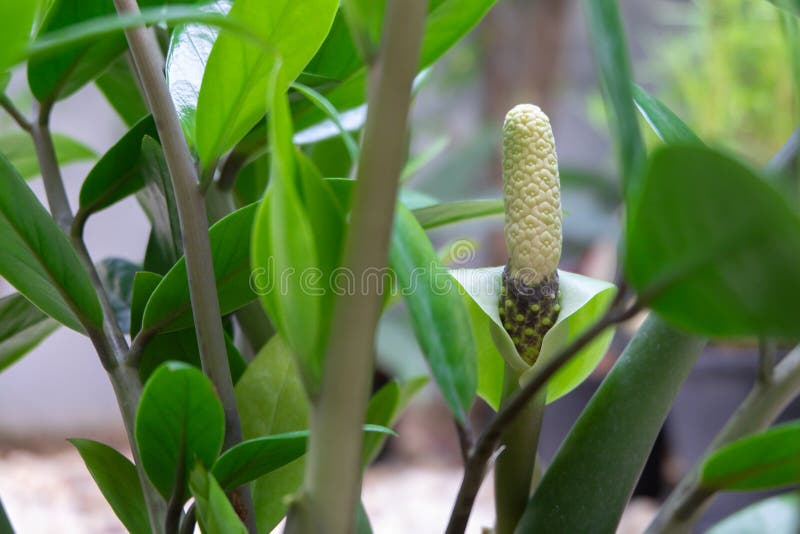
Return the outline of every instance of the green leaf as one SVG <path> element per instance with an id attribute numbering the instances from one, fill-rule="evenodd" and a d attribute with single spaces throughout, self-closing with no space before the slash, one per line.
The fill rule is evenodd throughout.
<path id="1" fill-rule="evenodd" d="M 250 439 L 233 447 L 220 456 L 213 468 L 213 473 L 224 489 L 232 489 L 268 474 L 304 455 L 306 448 L 308 436 L 308 431 L 293 432 Z"/>
<path id="2" fill-rule="evenodd" d="M 209 235 L 217 289 L 221 312 L 224 315 L 242 307 L 257 298 L 250 285 L 250 267 L 249 246 L 254 219 L 258 205 L 254 204 L 238 210 L 222 219 L 210 228 Z M 167 274 L 153 293 L 145 309 L 142 325 L 143 329 L 166 332 L 175 331 L 191 327 L 193 322 L 185 258 L 181 258 Z"/>
<path id="3" fill-rule="evenodd" d="M 186 364 L 171 362 L 163 365 L 152 375 L 145 385 L 137 412 L 135 430 L 136 440 L 139 447 L 142 465 L 153 484 L 165 499 L 169 498 L 176 486 L 185 490 L 188 477 L 196 461 L 208 466 L 213 464 L 222 447 L 225 429 L 223 408 L 209 379 L 199 370 Z"/>
<path id="4" fill-rule="evenodd" d="M 263 40 L 263 49 L 224 30 L 219 36 L 208 59 L 197 105 L 196 133 L 197 147 L 201 162 L 206 167 L 238 142 L 263 116 L 266 111 L 265 98 L 271 73 L 278 57 L 285 75 L 280 87 L 275 87 L 275 92 L 282 93 L 313 57 L 328 34 L 339 4 L 338 0 L 307 0 L 303 2 L 284 0 L 265 2 L 258 0 L 237 0 L 228 16 L 249 28 Z"/>
<path id="5" fill-rule="evenodd" d="M 142 320 L 146 304 L 155 289 L 164 277 L 156 273 L 144 271 L 141 271 L 134 274 L 130 310 L 130 334 L 133 339 L 141 330 Z"/>
<path id="6" fill-rule="evenodd" d="M 646 320 L 600 386 L 564 441 L 532 497 L 517 528 L 519 532 L 614 532 L 677 392 L 704 347 L 703 341 L 675 331 L 657 317 L 651 316 Z"/>
<path id="7" fill-rule="evenodd" d="M 713 336 L 755 336 L 800 337 L 800 308 L 794 305 L 800 297 L 800 281 L 795 274 L 800 268 L 800 219 L 784 198 L 755 172 L 727 156 L 703 147 L 693 146 L 660 148 L 653 156 L 644 178 L 641 201 L 628 227 L 626 269 L 631 284 L 659 314 L 684 329 Z"/>
<path id="8" fill-rule="evenodd" d="M 122 331 L 126 333 L 130 331 L 131 318 L 130 313 L 135 274 L 141 269 L 138 265 L 120 258 L 108 258 L 101 261 L 97 266 L 98 275 L 105 290 L 114 313 Z"/>
<path id="9" fill-rule="evenodd" d="M 631 84 L 632 77 L 628 58 L 626 41 L 618 7 L 617 0 L 583 0 L 583 5 L 590 36 L 590 40 L 600 84 L 606 104 L 612 133 L 623 179 L 626 203 L 629 209 L 633 208 L 641 190 L 640 171 L 645 162 L 645 147 L 633 103 L 633 94 Z"/>
<path id="10" fill-rule="evenodd" d="M 703 143 L 686 124 L 663 103 L 639 86 L 634 84 L 633 89 L 634 101 L 639 111 L 659 138 L 667 144 L 692 144 L 703 145 Z"/>
<path id="11" fill-rule="evenodd" d="M 65 98 L 96 78 L 126 50 L 127 43 L 121 29 L 144 23 L 152 23 L 155 14 L 155 21 L 197 17 L 200 11 L 196 8 L 173 8 L 163 7 L 169 1 L 159 0 L 143 0 L 138 3 L 144 8 L 142 15 L 118 16 L 112 3 L 105 0 L 58 0 L 49 11 L 36 39 L 27 52 L 31 58 L 28 63 L 28 82 L 34 96 L 41 102 Z M 145 9 L 152 6 L 163 6 L 156 9 Z"/>
<path id="12" fill-rule="evenodd" d="M 319 279 L 310 278 L 305 274 L 319 271 L 318 250 L 309 214 L 303 205 L 296 178 L 295 152 L 292 143 L 292 127 L 285 93 L 280 92 L 279 73 L 277 68 L 270 85 L 271 116 L 269 121 L 271 153 L 270 188 L 257 214 L 252 239 L 252 263 L 255 273 L 269 284 L 267 289 L 259 291 L 262 303 L 276 328 L 295 353 L 308 386 L 313 388 L 322 372 L 322 352 L 318 351 L 321 329 L 321 305 Z M 295 272 L 295 277 L 286 275 Z"/>
<path id="13" fill-rule="evenodd" d="M 40 175 L 38 160 L 33 142 L 28 132 L 15 131 L 0 133 L 0 150 L 20 174 L 24 178 L 31 178 Z M 93 159 L 97 157 L 94 151 L 79 142 L 65 135 L 55 134 L 53 140 L 59 165 L 64 166 L 71 163 Z"/>
<path id="14" fill-rule="evenodd" d="M 224 489 L 229 490 L 241 486 L 266 475 L 282 467 L 299 458 L 305 454 L 309 431 L 298 431 L 250 439 L 236 445 L 222 454 L 214 465 L 212 470 L 215 477 Z M 365 425 L 365 439 L 372 437 L 384 437 L 388 434 L 393 434 L 389 429 L 378 425 Z"/>
<path id="15" fill-rule="evenodd" d="M 800 0 L 768 0 L 777 7 L 791 14 L 796 16 L 800 16 Z"/>
<path id="16" fill-rule="evenodd" d="M 176 27 L 173 31 L 166 60 L 166 76 L 170 94 L 189 144 L 195 147 L 195 128 L 197 105 L 203 77 L 208 59 L 219 32 L 217 27 L 201 24 L 185 24 Z M 231 10 L 232 0 L 218 0 L 202 7 L 205 12 L 225 15 Z"/>
<path id="17" fill-rule="evenodd" d="M 235 389 L 244 438 L 249 439 L 308 429 L 309 405 L 290 349 L 279 336 L 274 336 L 250 364 Z M 270 532 L 286 513 L 285 497 L 296 492 L 301 486 L 304 473 L 304 459 L 299 459 L 257 480 L 253 487 L 253 496 L 259 532 Z"/>
<path id="18" fill-rule="evenodd" d="M 14 530 L 12 525 L 3 505 L 2 501 L 0 501 L 0 531 L 4 534 L 14 534 Z"/>
<path id="19" fill-rule="evenodd" d="M 70 95 L 92 80 L 98 75 L 125 50 L 126 42 L 123 34 L 114 34 L 64 51 L 46 58 L 34 58 L 28 62 L 28 80 L 33 95 L 41 102 L 56 100 Z M 40 32 L 40 37 L 74 24 L 98 17 L 110 15 L 115 12 L 113 4 L 104 0 L 59 0 L 50 10 Z"/>
<path id="20" fill-rule="evenodd" d="M 42 206 L 22 178 L 5 158 L 0 155 L 0 251 L 0 274 L 23 295 L 42 311 L 68 327 L 81 332 L 85 331 L 82 324 L 102 330 L 103 319 L 100 304 L 88 274 L 69 241 L 50 215 Z"/>
<path id="21" fill-rule="evenodd" d="M 427 236 L 410 211 L 399 205 L 395 221 L 390 250 L 390 263 L 396 277 L 397 284 L 407 304 L 416 336 L 444 398 L 456 418 L 464 423 L 475 396 L 477 385 L 476 350 L 467 313 L 450 274 L 441 263 Z"/>
<path id="22" fill-rule="evenodd" d="M 158 142 L 145 134 L 142 140 L 139 168 L 139 172 L 143 175 L 145 187 L 136 192 L 137 199 L 151 224 L 151 241 L 147 245 L 157 250 L 158 257 L 171 267 L 175 264 L 183 254 L 183 246 L 179 214 L 171 177 L 162 148 Z"/>
<path id="23" fill-rule="evenodd" d="M 762 433 L 746 437 L 729 444 L 712 453 L 703 463 L 701 473 L 701 483 L 703 487 L 712 488 L 716 490 L 726 490 L 749 491 L 775 488 L 797 484 L 800 480 L 800 423 L 796 422 L 777 426 Z"/>
<path id="24" fill-rule="evenodd" d="M 475 27 L 494 4 L 497 0 L 443 0 L 430 2 L 422 46 L 420 68 L 423 69 L 428 67 L 464 37 L 471 29 Z"/>
<path id="25" fill-rule="evenodd" d="M 48 337 L 59 325 L 51 319 L 18 293 L 0 298 L 0 371 L 10 366 Z"/>
<path id="26" fill-rule="evenodd" d="M 493 408 L 498 409 L 502 387 L 503 359 L 516 371 L 522 374 L 521 383 L 525 382 L 538 366 L 542 366 L 599 319 L 606 311 L 616 293 L 615 285 L 607 282 L 564 271 L 558 270 L 561 310 L 555 323 L 545 335 L 539 356 L 534 366 L 529 366 L 519 355 L 499 316 L 499 302 L 503 267 L 455 270 L 451 273 L 479 309 L 472 308 L 470 313 L 473 331 L 478 341 L 479 383 L 479 393 Z M 609 329 L 595 339 L 580 351 L 550 379 L 547 388 L 547 403 L 552 402 L 570 392 L 588 377 L 604 356 L 613 336 L 613 329 Z"/>
<path id="27" fill-rule="evenodd" d="M 362 502 L 359 502 L 359 506 L 357 512 L 355 530 L 355 534 L 372 534 L 373 530 L 368 516 Z"/>
<path id="28" fill-rule="evenodd" d="M 345 146 L 352 162 L 358 161 L 359 157 L 359 149 L 358 145 L 348 130 L 343 124 L 338 110 L 334 107 L 332 103 L 321 94 L 312 88 L 299 83 L 292 83 L 291 87 L 303 95 L 313 104 L 323 112 L 333 123 L 339 131 L 339 135 Z"/>
<path id="29" fill-rule="evenodd" d="M 428 377 L 421 376 L 401 383 L 397 380 L 393 380 L 388 383 L 372 396 L 368 405 L 365 421 L 370 424 L 379 425 L 385 427 L 391 427 L 416 394 L 420 390 L 428 383 Z M 386 439 L 386 435 L 378 433 L 369 433 L 364 436 L 363 449 L 363 465 L 368 465 L 377 457 Z"/>
<path id="30" fill-rule="evenodd" d="M 112 107 L 129 128 L 147 116 L 149 112 L 146 104 L 140 92 L 138 82 L 126 57 L 120 57 L 111 64 L 94 82 Z"/>
<path id="31" fill-rule="evenodd" d="M 247 534 L 247 529 L 240 519 L 220 485 L 212 474 L 208 472 L 204 466 L 198 462 L 191 474 L 189 482 L 191 492 L 195 499 L 195 506 L 198 524 L 204 534 Z"/>
<path id="32" fill-rule="evenodd" d="M 4 70 L 19 60 L 30 38 L 31 32 L 39 2 L 32 0 L 24 1 L 10 1 L 0 3 L 0 33 L 3 37 L 0 49 L 0 70 Z"/>
<path id="33" fill-rule="evenodd" d="M 426 229 L 434 228 L 467 220 L 500 215 L 504 213 L 503 199 L 487 199 L 485 200 L 474 200 L 460 201 L 438 204 L 413 210 L 414 215 L 421 226 Z"/>
<path id="34" fill-rule="evenodd" d="M 73 438 L 69 440 L 77 449 L 92 477 L 117 516 L 128 531 L 133 534 L 147 534 L 151 532 L 146 504 L 137 472 L 133 463 L 120 453 L 111 447 L 93 440 Z"/>
<path id="35" fill-rule="evenodd" d="M 708 530 L 706 534 L 762 534 L 766 532 L 773 534 L 796 534 L 800 529 L 800 493 L 794 492 L 765 499 L 743 509 L 724 519 Z"/>
<path id="36" fill-rule="evenodd" d="M 77 224 L 83 224 L 90 215 L 108 207 L 141 189 L 145 184 L 140 164 L 142 149 L 142 142 L 145 136 L 158 138 L 155 123 L 151 115 L 137 123 L 100 159 L 88 175 L 81 188 L 79 200 L 80 207 L 76 216 Z"/>

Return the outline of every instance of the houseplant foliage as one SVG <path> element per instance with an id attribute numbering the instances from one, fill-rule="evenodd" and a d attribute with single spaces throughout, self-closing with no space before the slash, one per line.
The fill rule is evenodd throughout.
<path id="1" fill-rule="evenodd" d="M 697 465 L 669 498 L 648 531 L 686 533 L 716 491 L 759 489 L 798 484 L 797 469 L 797 424 L 766 430 L 782 408 L 800 392 L 800 349 L 775 362 L 768 346 L 800 338 L 800 215 L 771 181 L 794 168 L 798 143 L 786 145 L 767 173 L 706 145 L 672 111 L 633 83 L 616 1 L 586 0 L 582 3 L 609 120 L 624 201 L 620 273 L 616 285 L 559 270 L 561 222 L 555 142 L 545 114 L 533 105 L 514 108 L 504 130 L 505 199 L 414 205 L 412 191 L 400 186 L 415 79 L 472 29 L 493 5 L 494 0 L 312 0 L 292 1 L 42 0 L 0 3 L 0 67 L 4 89 L 14 68 L 24 64 L 34 108 L 30 118 L 3 92 L 0 103 L 20 129 L 0 138 L 0 274 L 17 292 L 0 300 L 0 370 L 14 363 L 61 325 L 88 336 L 113 386 L 129 438 L 133 461 L 107 445 L 86 439 L 71 440 L 124 528 L 136 533 L 211 532 L 268 532 L 285 517 L 287 532 L 370 532 L 369 519 L 359 500 L 362 473 L 392 433 L 389 428 L 428 378 L 391 382 L 370 396 L 376 325 L 382 312 L 403 298 L 434 381 L 453 415 L 464 448 L 464 477 L 446 531 L 464 532 L 477 491 L 495 458 L 496 532 L 613 532 L 676 393 L 709 337 L 761 340 L 761 370 L 756 385 Z M 539 424 L 547 403 L 567 394 L 597 366 L 618 323 L 647 308 L 650 312 L 539 480 L 532 484 Z M 447 271 L 425 232 L 434 227 L 505 212 L 509 266 Z M 103 156 L 49 129 L 51 110 L 72 93 L 94 82 L 130 129 Z M 90 256 L 82 237 L 94 214 L 134 195 L 150 221 L 148 249 L 139 263 Z M 738 513 L 715 528 L 722 533 L 765 520 L 761 509 L 779 510 L 788 532 L 797 521 L 793 494 Z M 313 147 L 334 137 L 341 138 L 354 179 L 326 175 Z M 72 211 L 59 168 L 73 161 L 97 158 Z M 474 436 L 467 413 L 479 395 L 497 412 L 485 429 Z M 647 153 L 636 108 L 664 143 Z M 40 175 L 48 204 L 39 203 L 25 180 Z M 795 1 L 774 2 L 790 16 L 800 14 Z M 361 120 L 344 121 L 345 112 L 361 109 Z M 0 528 L 13 525 L 0 506 Z"/>

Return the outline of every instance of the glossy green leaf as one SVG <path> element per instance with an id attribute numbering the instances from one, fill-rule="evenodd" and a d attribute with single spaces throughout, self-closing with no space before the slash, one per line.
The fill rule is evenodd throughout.
<path id="1" fill-rule="evenodd" d="M 680 387 L 702 351 L 704 341 L 677 332 L 657 317 L 651 316 L 643 324 L 607 376 L 565 439 L 532 497 L 517 528 L 519 532 L 614 532 L 628 502 L 658 434 Z"/>
<path id="2" fill-rule="evenodd" d="M 499 404 L 502 385 L 502 363 L 504 359 L 514 370 L 522 374 L 521 383 L 539 366 L 550 360 L 565 346 L 598 320 L 606 311 L 616 293 L 616 287 L 610 283 L 559 270 L 559 281 L 561 310 L 555 323 L 544 337 L 541 351 L 535 365 L 531 367 L 519 356 L 499 317 L 499 303 L 503 267 L 454 270 L 453 275 L 467 294 L 478 305 L 480 313 L 473 309 L 471 316 L 473 329 L 478 340 L 480 394 L 495 410 Z M 575 355 L 572 360 L 554 375 L 548 383 L 547 402 L 552 402 L 570 392 L 588 377 L 604 356 L 613 336 L 613 330 L 609 328 Z"/>
<path id="3" fill-rule="evenodd" d="M 189 481 L 190 490 L 195 499 L 195 506 L 197 521 L 203 534 L 247 534 L 247 529 L 234 509 L 224 491 L 215 478 L 202 464 L 198 462 L 192 472 Z"/>
<path id="4" fill-rule="evenodd" d="M 82 323 L 101 330 L 103 322 L 101 307 L 89 276 L 68 239 L 50 215 L 42 206 L 22 178 L 5 158 L 0 155 L 0 251 L 0 275 L 4 278 L 37 307 L 61 323 L 80 332 L 84 331 Z"/>
<path id="5" fill-rule="evenodd" d="M 250 235 L 258 205 L 254 204 L 238 210 L 217 222 L 209 230 L 212 258 L 221 312 L 224 316 L 258 298 L 249 284 L 251 275 L 249 251 Z M 153 293 L 145 309 L 142 325 L 143 329 L 166 332 L 174 331 L 191 327 L 193 322 L 185 258 L 181 258 L 167 274 Z"/>
<path id="6" fill-rule="evenodd" d="M 497 0 L 442 0 L 429 2 L 429 7 L 422 46 L 420 68 L 423 69 L 429 66 L 465 36 L 471 29 L 475 27 L 494 4 Z"/>
<path id="7" fill-rule="evenodd" d="M 633 84 L 633 94 L 635 103 L 639 111 L 659 138 L 667 144 L 693 144 L 702 145 L 702 142 L 687 125 L 662 102 L 650 94 L 641 87 Z"/>
<path id="8" fill-rule="evenodd" d="M 390 263 L 396 278 L 397 285 L 408 307 L 416 336 L 444 398 L 454 415 L 460 421 L 464 423 L 475 396 L 477 385 L 476 350 L 467 312 L 457 290 L 457 286 L 445 267 L 440 262 L 426 234 L 411 212 L 398 205 L 390 248 Z"/>
<path id="9" fill-rule="evenodd" d="M 428 383 L 428 377 L 422 376 L 403 382 L 393 379 L 372 396 L 368 405 L 365 421 L 370 424 L 379 425 L 386 427 L 391 427 L 416 394 L 420 390 Z M 363 449 L 363 462 L 365 466 L 370 464 L 378 455 L 386 439 L 386 435 L 378 433 L 369 433 L 364 436 Z"/>
<path id="10" fill-rule="evenodd" d="M 138 81 L 135 76 L 128 58 L 123 56 L 116 60 L 95 80 L 95 84 L 112 107 L 129 128 L 147 116 L 149 112 L 146 103 L 140 91 Z"/>
<path id="11" fill-rule="evenodd" d="M 503 199 L 487 199 L 485 200 L 475 200 L 459 201 L 439 204 L 414 210 L 413 213 L 420 225 L 426 229 L 434 228 L 467 220 L 500 215 L 504 213 Z"/>
<path id="12" fill-rule="evenodd" d="M 75 217 L 82 223 L 91 215 L 123 199 L 144 187 L 145 183 L 140 164 L 143 138 L 147 136 L 158 138 L 155 123 L 152 117 L 148 116 L 131 128 L 96 164 L 88 175 L 81 188 L 79 200 L 80 207 Z"/>
<path id="13" fill-rule="evenodd" d="M 274 90 L 281 94 L 313 57 L 328 34 L 338 7 L 338 0 L 308 0 L 301 2 L 286 0 L 263 2 L 259 0 L 237 0 L 228 16 L 248 27 L 263 40 L 263 49 L 224 30 L 219 36 L 208 59 L 197 105 L 197 147 L 202 163 L 207 166 L 232 147 L 261 119 L 266 111 L 265 95 L 273 68 L 279 58 L 284 75 L 282 84 Z"/>
<path id="14" fill-rule="evenodd" d="M 706 532 L 706 534 L 762 534 L 767 532 L 771 534 L 795 534 L 800 531 L 800 493 L 794 492 L 765 499 L 749 506 L 735 513 L 719 522 Z"/>
<path id="15" fill-rule="evenodd" d="M 164 364 L 150 377 L 144 388 L 136 417 L 135 433 L 142 464 L 150 480 L 163 497 L 169 499 L 174 487 L 186 489 L 186 483 L 196 460 L 207 466 L 213 465 L 222 447 L 225 429 L 223 408 L 210 381 L 200 370 L 185 364 L 174 362 Z"/>
<path id="16" fill-rule="evenodd" d="M 9 1 L 0 3 L 0 33 L 3 37 L 2 46 L 0 46 L 0 71 L 13 65 L 21 56 L 30 38 L 31 32 L 38 6 L 38 2 L 34 0 L 27 0 L 23 1 Z"/>
<path id="17" fill-rule="evenodd" d="M 235 389 L 244 438 L 249 439 L 308 429 L 309 404 L 290 349 L 279 336 L 274 336 L 250 364 Z M 258 479 L 252 487 L 257 523 L 259 532 L 270 532 L 286 513 L 285 497 L 296 492 L 302 484 L 304 469 L 304 459 L 299 459 Z"/>
<path id="18" fill-rule="evenodd" d="M 26 53 L 31 57 L 28 63 L 28 82 L 34 96 L 41 102 L 65 98 L 96 78 L 126 50 L 127 42 L 121 30 L 132 26 L 166 20 L 199 18 L 201 12 L 196 8 L 180 7 L 164 7 L 169 3 L 186 3 L 190 1 L 141 0 L 139 4 L 143 9 L 142 15 L 129 15 L 122 17 L 117 15 L 113 3 L 105 0 L 59 0 L 49 11 L 36 39 Z M 146 9 L 154 6 L 162 6 L 154 9 Z"/>
<path id="19" fill-rule="evenodd" d="M 800 423 L 791 423 L 777 426 L 762 433 L 746 437 L 729 444 L 714 452 L 703 462 L 701 473 L 701 484 L 705 487 L 721 490 L 732 490 L 749 491 L 782 487 L 800 483 Z"/>
<path id="20" fill-rule="evenodd" d="M 128 333 L 130 329 L 131 318 L 130 314 L 134 281 L 135 276 L 140 267 L 132 262 L 119 258 L 107 258 L 97 264 L 97 271 L 119 325 L 123 332 Z"/>
<path id="21" fill-rule="evenodd" d="M 631 85 L 632 76 L 628 58 L 626 41 L 618 6 L 616 0 L 582 0 L 599 81 L 606 103 L 612 136 L 616 149 L 623 181 L 626 203 L 630 207 L 634 205 L 641 187 L 640 173 L 645 161 L 645 147 L 633 103 L 633 93 Z"/>
<path id="22" fill-rule="evenodd" d="M 57 328 L 58 324 L 42 312 L 21 295 L 16 293 L 0 298 L 0 371 L 10 366 L 35 347 Z"/>
<path id="23" fill-rule="evenodd" d="M 756 172 L 733 159 L 707 148 L 695 146 L 663 147 L 653 155 L 644 179 L 641 200 L 628 228 L 626 269 L 631 285 L 648 300 L 651 307 L 670 321 L 687 330 L 714 336 L 740 336 L 757 335 L 800 338 L 800 308 L 794 305 L 800 297 L 800 280 L 795 275 L 800 267 L 800 218 L 783 197 Z"/>
<path id="24" fill-rule="evenodd" d="M 319 271 L 318 250 L 310 217 L 303 204 L 296 177 L 297 172 L 292 137 L 291 119 L 285 93 L 276 93 L 282 85 L 278 81 L 279 74 L 277 68 L 270 85 L 271 114 L 269 118 L 271 155 L 270 188 L 257 214 L 252 239 L 252 263 L 254 272 L 268 283 L 267 289 L 258 292 L 272 322 L 298 358 L 307 385 L 311 387 L 317 383 L 322 371 L 322 353 L 318 351 L 321 328 L 320 277 L 315 279 L 306 274 Z"/>
<path id="25" fill-rule="evenodd" d="M 290 87 L 301 94 L 324 113 L 327 117 L 338 129 L 339 135 L 347 149 L 351 161 L 358 161 L 359 157 L 359 146 L 343 123 L 338 110 L 334 107 L 332 103 L 321 94 L 312 88 L 302 84 L 294 82 Z"/>
<path id="26" fill-rule="evenodd" d="M 217 27 L 200 24 L 184 24 L 176 27 L 173 32 L 166 60 L 166 75 L 169 92 L 190 145 L 195 146 L 195 125 L 198 100 L 206 64 L 219 31 Z M 232 0 L 218 0 L 203 7 L 206 12 L 225 15 L 231 10 Z"/>
<path id="27" fill-rule="evenodd" d="M 124 456 L 113 448 L 98 442 L 86 439 L 70 439 L 69 441 L 75 446 L 100 490 L 128 532 L 132 534 L 151 534 L 148 514 L 139 478 L 134 464 Z"/>
<path id="28" fill-rule="evenodd" d="M 197 334 L 195 328 L 190 328 L 179 331 L 158 334 L 147 342 L 142 352 L 139 367 L 139 372 L 142 382 L 146 381 L 159 366 L 168 361 L 175 361 L 185 363 L 201 369 L 202 367 L 197 339 Z M 226 331 L 225 340 L 226 352 L 232 380 L 235 385 L 248 365 Z"/>
<path id="29" fill-rule="evenodd" d="M 131 296 L 130 317 L 130 334 L 133 339 L 141 330 L 142 320 L 146 304 L 155 289 L 164 277 L 156 273 L 144 271 L 141 271 L 134 274 Z"/>
<path id="30" fill-rule="evenodd" d="M 179 215 L 172 181 L 162 148 L 158 142 L 149 136 L 145 135 L 142 142 L 139 165 L 139 171 L 144 179 L 144 187 L 136 192 L 136 198 L 151 223 L 151 241 L 147 246 L 157 249 L 158 257 L 171 267 L 176 263 L 183 254 L 183 245 Z"/>
<path id="31" fill-rule="evenodd" d="M 66 97 L 73 93 L 98 75 L 125 50 L 126 44 L 124 36 L 118 33 L 70 49 L 46 58 L 31 59 L 28 65 L 28 80 L 33 95 L 42 102 Z M 115 13 L 113 4 L 104 0 L 59 0 L 50 11 L 40 31 L 40 36 L 46 36 L 48 33 L 63 29 L 73 24 Z"/>
<path id="32" fill-rule="evenodd" d="M 11 131 L 0 134 L 0 151 L 11 163 L 17 170 L 23 178 L 31 178 L 39 175 L 39 167 L 38 160 L 31 136 L 27 132 L 17 131 Z M 78 141 L 64 135 L 54 134 L 53 140 L 59 165 L 64 166 L 71 163 L 97 158 L 95 152 Z"/>

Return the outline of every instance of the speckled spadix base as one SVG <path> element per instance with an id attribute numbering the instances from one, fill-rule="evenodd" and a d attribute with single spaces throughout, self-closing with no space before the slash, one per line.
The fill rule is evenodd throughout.
<path id="1" fill-rule="evenodd" d="M 560 312 L 558 272 L 554 271 L 533 286 L 529 286 L 519 277 L 512 277 L 507 265 L 503 273 L 499 312 L 505 328 L 511 337 L 520 356 L 530 365 L 535 362 L 540 352 L 544 336 L 556 321 Z"/>

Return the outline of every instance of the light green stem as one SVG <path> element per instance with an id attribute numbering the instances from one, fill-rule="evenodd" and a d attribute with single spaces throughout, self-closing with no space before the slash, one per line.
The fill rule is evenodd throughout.
<path id="1" fill-rule="evenodd" d="M 368 283 L 368 290 L 340 296 L 336 303 L 331 339 L 326 354 L 323 377 L 318 398 L 312 400 L 311 433 L 306 463 L 304 493 L 290 511 L 286 532 L 307 533 L 348 534 L 353 531 L 361 484 L 362 430 L 373 370 L 374 338 L 382 300 L 381 290 Z M 405 158 L 406 134 L 412 84 L 418 65 L 427 0 L 389 0 L 387 7 L 382 48 L 370 66 L 368 112 L 354 195 L 350 229 L 346 245 L 343 266 L 359 280 L 369 270 L 386 266 L 399 178 Z"/>
<path id="2" fill-rule="evenodd" d="M 542 389 L 507 427 L 500 438 L 500 445 L 503 449 L 497 458 L 494 469 L 495 503 L 496 517 L 495 534 L 512 534 L 525 510 L 531 490 L 539 437 L 545 404 L 546 389 Z M 506 364 L 501 409 L 520 388 L 519 383 L 520 374 Z"/>

